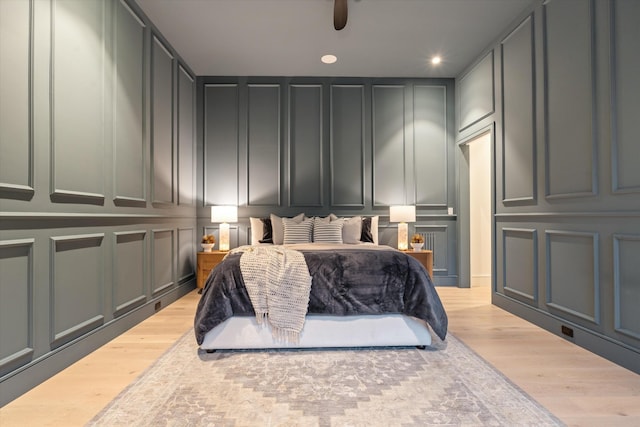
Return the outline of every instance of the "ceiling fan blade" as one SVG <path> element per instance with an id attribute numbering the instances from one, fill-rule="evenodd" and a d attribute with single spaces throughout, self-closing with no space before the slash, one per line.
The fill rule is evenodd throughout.
<path id="1" fill-rule="evenodd" d="M 334 26 L 335 30 L 342 30 L 346 25 L 348 12 L 347 5 L 347 0 L 335 0 L 334 7 Z"/>

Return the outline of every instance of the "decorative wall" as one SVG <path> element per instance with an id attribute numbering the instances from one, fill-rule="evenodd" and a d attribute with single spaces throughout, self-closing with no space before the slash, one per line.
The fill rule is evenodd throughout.
<path id="1" fill-rule="evenodd" d="M 217 224 L 210 224 L 208 205 L 239 205 L 239 223 L 231 227 L 232 246 L 250 243 L 249 217 L 265 216 L 272 212 L 281 215 L 293 215 L 303 212 L 310 216 L 334 213 L 340 216 L 361 215 L 380 215 L 380 239 L 383 244 L 397 245 L 396 224 L 388 224 L 389 204 L 416 204 L 418 221 L 410 227 L 417 232 L 429 231 L 433 233 L 436 284 L 457 284 L 455 243 L 456 235 L 456 216 L 448 214 L 447 207 L 455 207 L 454 140 L 453 80 L 447 79 L 372 79 L 203 77 L 198 79 L 198 88 L 202 95 L 202 147 L 203 169 L 201 186 L 203 205 L 198 208 L 199 228 L 202 233 L 217 233 Z"/>
<path id="2" fill-rule="evenodd" d="M 499 44 L 460 77 L 459 83 L 474 82 L 474 91 L 461 92 L 460 108 L 478 103 L 476 97 L 494 88 L 497 112 L 485 117 L 486 108 L 459 115 L 458 140 L 462 139 L 495 121 L 494 145 L 495 149 L 494 223 L 496 248 L 494 255 L 496 262 L 493 302 L 504 308 L 635 371 L 640 372 L 640 338 L 634 325 L 640 325 L 640 276 L 630 260 L 640 259 L 640 191 L 637 166 L 630 166 L 640 154 L 632 122 L 640 108 L 636 76 L 640 71 L 640 56 L 634 42 L 638 36 L 637 26 L 631 23 L 640 21 L 640 3 L 632 0 L 592 1 L 576 0 L 550 0 L 538 5 L 505 33 Z M 493 56 L 493 78 L 486 68 L 485 61 Z M 573 329 L 573 337 L 561 333 L 562 326 Z"/>
<path id="3" fill-rule="evenodd" d="M 121 0 L 0 1 L 0 279 L 0 401 L 2 405 L 150 315 L 194 287 L 196 242 L 195 127 L 195 76 L 132 2 Z"/>

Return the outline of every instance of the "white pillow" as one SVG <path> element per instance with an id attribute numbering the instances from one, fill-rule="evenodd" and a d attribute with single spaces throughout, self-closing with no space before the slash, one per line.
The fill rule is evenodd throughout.
<path id="1" fill-rule="evenodd" d="M 273 214 L 271 214 L 270 217 L 272 225 L 272 231 L 273 243 L 277 245 L 281 245 L 284 241 L 284 237 L 283 218 L 280 217 Z M 291 219 L 298 223 L 302 222 L 304 219 L 304 213 L 300 213 Z"/>
<path id="2" fill-rule="evenodd" d="M 311 235 L 313 228 L 313 221 L 310 219 L 305 221 L 299 222 L 294 219 L 283 218 L 282 220 L 284 231 L 283 243 L 286 244 L 307 243 L 311 243 Z"/>
<path id="3" fill-rule="evenodd" d="M 344 225 L 342 229 L 342 237 L 343 243 L 348 244 L 356 244 L 360 243 L 362 224 L 362 218 L 359 216 L 355 216 L 350 218 L 343 218 Z"/>
<path id="4" fill-rule="evenodd" d="M 313 241 L 321 243 L 330 243 L 339 244 L 343 243 L 342 234 L 343 226 L 345 221 L 339 220 L 328 222 L 319 221 L 321 222 L 315 222 L 313 228 Z"/>
<path id="5" fill-rule="evenodd" d="M 264 225 L 261 218 L 250 217 L 251 235 L 251 245 L 258 245 L 260 240 L 263 238 L 264 232 Z"/>
<path id="6" fill-rule="evenodd" d="M 378 245 L 378 224 L 379 216 L 377 215 L 371 217 L 371 231 L 374 243 L 374 244 Z"/>

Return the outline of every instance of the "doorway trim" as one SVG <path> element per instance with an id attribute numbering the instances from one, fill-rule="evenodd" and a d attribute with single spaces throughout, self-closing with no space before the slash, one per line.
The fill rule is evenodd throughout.
<path id="1" fill-rule="evenodd" d="M 492 123 L 456 142 L 458 149 L 455 157 L 457 174 L 456 176 L 458 216 L 457 226 L 458 242 L 458 287 L 467 288 L 471 286 L 470 232 L 470 201 L 469 168 L 469 153 L 468 144 L 480 137 L 489 134 L 491 157 L 491 241 L 491 285 L 492 293 L 495 292 L 496 249 L 495 228 L 495 136 L 495 122 Z"/>

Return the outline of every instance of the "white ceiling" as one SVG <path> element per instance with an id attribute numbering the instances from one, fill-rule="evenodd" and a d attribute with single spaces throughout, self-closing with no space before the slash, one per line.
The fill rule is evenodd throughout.
<path id="1" fill-rule="evenodd" d="M 238 76 L 342 76 L 365 77 L 456 77 L 519 16 L 536 0 L 348 0 L 349 15 L 346 28 L 340 31 L 333 29 L 333 0 L 135 0 L 197 75 Z M 322 64 L 319 57 L 328 53 L 336 55 L 339 61 L 331 65 Z M 430 65 L 429 58 L 436 54 L 442 57 L 443 63 L 437 67 Z"/>

